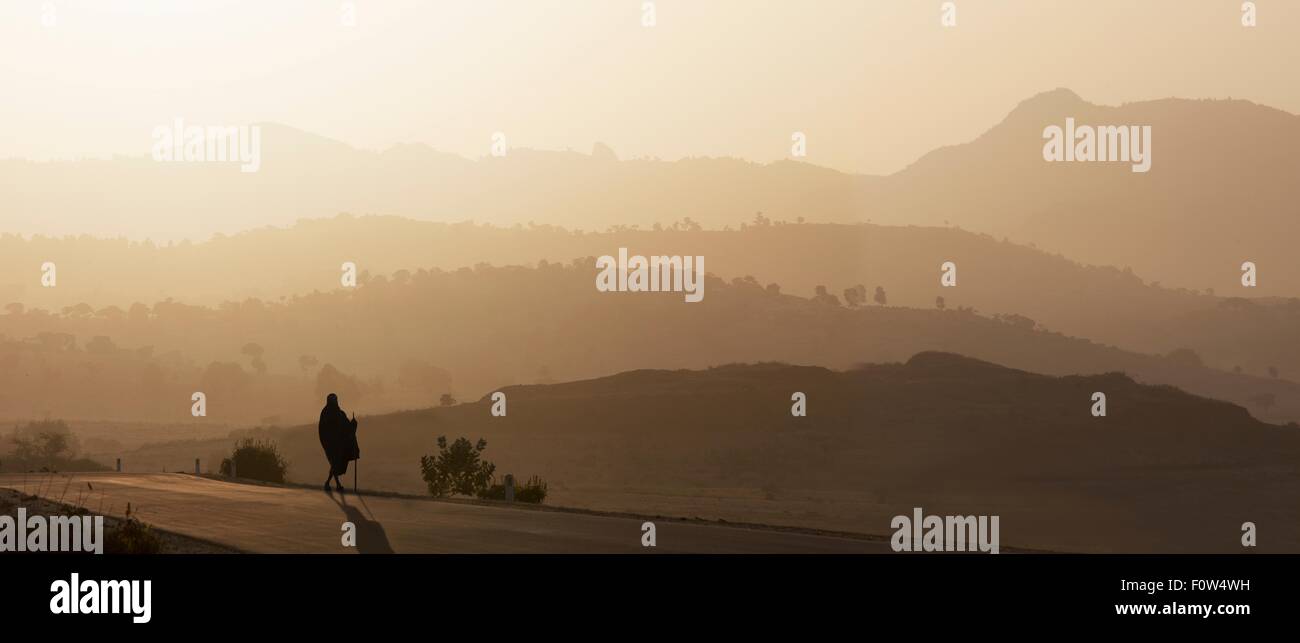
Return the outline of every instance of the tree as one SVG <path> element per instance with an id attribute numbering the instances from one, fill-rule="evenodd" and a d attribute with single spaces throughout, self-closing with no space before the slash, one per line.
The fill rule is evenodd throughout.
<path id="1" fill-rule="evenodd" d="M 481 458 L 487 444 L 486 440 L 480 438 L 476 444 L 471 444 L 469 440 L 463 437 L 459 438 L 448 447 L 446 436 L 440 436 L 437 440 L 438 452 L 437 456 L 425 455 L 421 457 L 421 475 L 425 482 L 431 495 L 438 497 L 453 495 L 475 496 L 485 494 L 491 486 L 496 465 Z"/>
<path id="2" fill-rule="evenodd" d="M 305 355 L 301 355 L 298 359 L 298 364 L 300 369 L 303 373 L 305 377 L 310 370 L 314 369 L 319 364 L 318 360 L 315 356 Z"/>
<path id="3" fill-rule="evenodd" d="M 66 351 L 71 351 L 76 349 L 76 337 L 70 333 L 47 332 L 39 332 L 36 337 L 38 342 L 43 349 L 53 352 Z"/>
<path id="4" fill-rule="evenodd" d="M 824 285 L 817 285 L 815 288 L 815 294 L 813 298 L 814 302 L 831 305 L 840 306 L 839 298 L 829 293 L 827 289 Z"/>
<path id="5" fill-rule="evenodd" d="M 267 369 L 266 365 L 262 358 L 265 351 L 263 347 L 256 343 L 248 343 L 243 346 L 241 350 L 242 354 L 251 358 L 251 365 L 256 372 L 261 375 L 265 374 Z"/>
<path id="6" fill-rule="evenodd" d="M 93 354 L 110 354 L 116 351 L 116 346 L 109 336 L 96 336 L 84 346 L 86 351 Z"/>
<path id="7" fill-rule="evenodd" d="M 20 428 L 15 428 L 11 440 L 14 446 L 13 453 L 16 460 L 39 463 L 48 466 L 53 466 L 60 460 L 74 457 L 79 447 L 79 442 L 66 423 L 60 420 L 33 421 Z"/>
<path id="8" fill-rule="evenodd" d="M 326 364 L 317 372 L 315 391 L 318 397 L 322 399 L 330 393 L 335 393 L 343 400 L 354 402 L 362 397 L 362 387 L 355 377 L 344 374 L 331 364 Z"/>
<path id="9" fill-rule="evenodd" d="M 943 296 L 937 296 L 935 303 L 937 310 L 944 310 L 946 305 L 945 300 Z"/>
<path id="10" fill-rule="evenodd" d="M 69 434 L 56 432 L 42 432 L 39 436 L 40 443 L 39 448 L 39 455 L 48 460 L 52 460 L 61 456 L 70 449 L 70 445 Z"/>
<path id="11" fill-rule="evenodd" d="M 452 394 L 448 393 L 443 393 L 440 397 L 439 401 L 440 405 L 445 407 L 449 406 L 453 406 L 457 404 L 457 401 Z"/>
<path id="12" fill-rule="evenodd" d="M 141 323 L 149 321 L 150 317 L 150 310 L 148 306 L 139 302 L 134 302 L 128 311 L 128 320 L 134 323 Z"/>
<path id="13" fill-rule="evenodd" d="M 873 298 L 875 302 L 884 307 L 887 303 L 887 299 L 885 291 L 882 286 L 876 286 L 875 293 Z"/>
<path id="14" fill-rule="evenodd" d="M 1277 368 L 1274 366 L 1268 366 L 1268 372 L 1270 377 L 1276 379 L 1279 375 Z"/>
<path id="15" fill-rule="evenodd" d="M 848 306 L 853 307 L 864 305 L 866 302 L 866 287 L 860 284 L 859 285 L 847 288 L 843 292 L 845 302 Z"/>

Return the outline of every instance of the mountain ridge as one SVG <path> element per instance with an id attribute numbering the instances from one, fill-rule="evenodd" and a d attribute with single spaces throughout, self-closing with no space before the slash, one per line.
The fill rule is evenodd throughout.
<path id="1" fill-rule="evenodd" d="M 1299 237 L 1300 162 L 1291 151 L 1300 147 L 1300 116 L 1243 100 L 1160 99 L 1105 106 L 1088 103 L 1070 90 L 1058 89 L 1029 97 L 973 141 L 934 149 L 900 171 L 886 176 L 848 174 L 792 159 L 763 164 L 730 158 L 636 159 L 613 160 L 579 152 L 514 149 L 504 158 L 465 159 L 416 144 L 369 152 L 285 126 L 266 125 L 260 172 L 244 174 L 232 163 L 155 163 L 142 159 L 39 164 L 0 160 L 0 201 L 8 207 L 10 231 L 176 239 L 237 231 L 347 212 L 397 214 L 425 220 L 475 221 L 506 226 L 534 222 L 576 229 L 655 224 L 687 219 L 704 228 L 718 228 L 749 220 L 759 212 L 773 220 L 936 226 L 950 224 L 1064 254 L 1083 263 L 1124 267 L 1171 286 L 1224 292 L 1239 287 L 1239 266 L 1248 259 L 1261 267 L 1262 275 L 1251 295 L 1300 296 L 1300 270 L 1290 240 Z M 1069 117 L 1084 123 L 1152 125 L 1152 165 L 1148 173 L 1132 173 L 1126 163 L 1049 163 L 1042 160 L 1043 128 Z"/>

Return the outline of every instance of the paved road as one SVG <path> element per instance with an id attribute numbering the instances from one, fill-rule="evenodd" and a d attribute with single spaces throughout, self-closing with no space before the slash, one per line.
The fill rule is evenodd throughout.
<path id="1" fill-rule="evenodd" d="M 56 500 L 75 503 L 80 495 L 82 504 L 95 513 L 122 517 L 129 501 L 134 514 L 157 528 L 232 546 L 245 551 L 272 553 L 856 553 L 888 553 L 888 543 L 769 530 L 661 521 L 656 522 L 657 548 L 642 548 L 642 520 L 637 519 L 386 497 L 327 494 L 316 490 L 235 483 L 181 474 L 86 473 L 82 474 L 1 474 L 0 487 L 18 489 Z M 357 528 L 357 548 L 344 548 L 341 543 L 343 522 L 352 522 Z"/>

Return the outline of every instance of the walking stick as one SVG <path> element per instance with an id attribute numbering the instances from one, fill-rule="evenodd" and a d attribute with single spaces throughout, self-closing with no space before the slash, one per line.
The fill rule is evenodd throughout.
<path id="1" fill-rule="evenodd" d="M 355 451 L 356 457 L 354 460 L 354 494 L 358 493 L 358 483 L 357 483 L 359 464 L 359 447 Z M 353 444 L 356 444 L 356 421 L 355 412 L 352 413 L 352 424 Z"/>

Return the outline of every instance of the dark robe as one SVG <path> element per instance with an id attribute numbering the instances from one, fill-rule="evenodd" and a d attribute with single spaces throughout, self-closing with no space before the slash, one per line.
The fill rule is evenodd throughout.
<path id="1" fill-rule="evenodd" d="M 345 412 L 336 404 L 327 404 L 322 410 L 318 427 L 318 436 L 330 465 L 330 476 L 346 474 L 349 461 L 359 459 L 359 448 L 356 437 L 357 424 L 356 420 L 349 420 Z"/>

